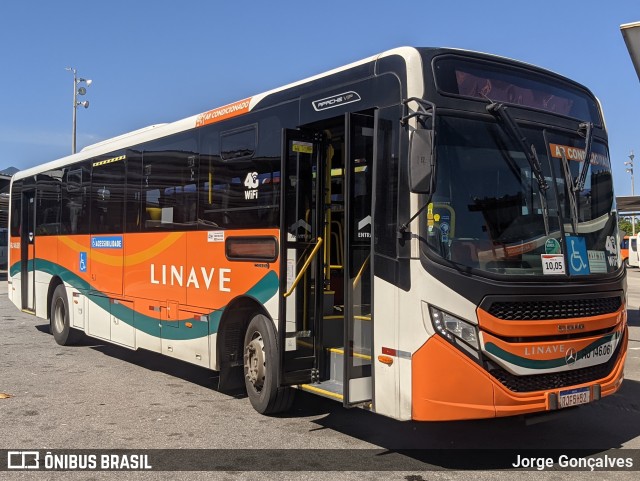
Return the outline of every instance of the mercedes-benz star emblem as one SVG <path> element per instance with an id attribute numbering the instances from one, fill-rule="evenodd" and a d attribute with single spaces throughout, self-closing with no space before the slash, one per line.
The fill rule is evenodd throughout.
<path id="1" fill-rule="evenodd" d="M 575 349 L 574 348 L 570 348 L 567 352 L 565 356 L 565 360 L 567 365 L 571 365 L 575 363 L 577 360 L 577 353 Z"/>

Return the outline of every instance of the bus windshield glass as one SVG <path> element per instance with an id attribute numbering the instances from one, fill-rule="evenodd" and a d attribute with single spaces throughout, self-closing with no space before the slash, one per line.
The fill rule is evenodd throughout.
<path id="1" fill-rule="evenodd" d="M 456 96 L 501 102 L 542 110 L 592 123 L 596 125 L 602 125 L 596 101 L 591 95 L 575 86 L 553 77 L 538 75 L 530 70 L 519 70 L 510 65 L 508 69 L 498 63 L 488 62 L 454 56 L 446 56 L 435 60 L 434 70 L 437 86 L 441 93 Z"/>
<path id="2" fill-rule="evenodd" d="M 584 138 L 577 133 L 547 129 L 521 128 L 528 144 L 535 148 L 548 189 L 543 191 L 532 172 L 532 166 L 519 146 L 499 123 L 454 117 L 440 116 L 438 120 L 437 171 L 436 188 L 422 222 L 426 250 L 459 266 L 502 275 L 553 275 L 560 276 L 601 274 L 616 271 L 620 265 L 617 256 L 617 230 L 613 199 L 611 171 L 606 144 L 593 139 L 591 161 L 583 190 L 570 190 L 584 163 Z"/>

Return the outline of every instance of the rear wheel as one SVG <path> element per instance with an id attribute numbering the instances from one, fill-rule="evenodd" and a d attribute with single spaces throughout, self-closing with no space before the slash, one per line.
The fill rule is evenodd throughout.
<path id="1" fill-rule="evenodd" d="M 82 338 L 82 333 L 70 327 L 70 315 L 66 291 L 63 285 L 61 284 L 55 288 L 52 298 L 50 312 L 50 330 L 56 342 L 60 345 L 69 345 L 77 343 Z"/>
<path id="2" fill-rule="evenodd" d="M 244 347 L 244 370 L 246 390 L 250 401 L 255 410 L 262 414 L 273 414 L 288 410 L 293 402 L 294 391 L 291 387 L 277 388 L 277 377 L 278 355 L 275 330 L 272 322 L 265 315 L 255 315 L 250 322 L 245 334 Z"/>

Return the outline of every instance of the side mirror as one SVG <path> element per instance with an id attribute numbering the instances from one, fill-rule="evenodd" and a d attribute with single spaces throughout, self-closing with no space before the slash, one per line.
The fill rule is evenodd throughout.
<path id="1" fill-rule="evenodd" d="M 411 192 L 427 194 L 431 192 L 433 179 L 435 172 L 433 130 L 419 129 L 421 130 L 415 130 L 410 134 L 409 157 L 409 184 Z"/>

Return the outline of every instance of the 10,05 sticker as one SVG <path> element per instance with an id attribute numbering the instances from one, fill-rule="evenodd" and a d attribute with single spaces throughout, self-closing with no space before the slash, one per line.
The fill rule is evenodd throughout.
<path id="1" fill-rule="evenodd" d="M 556 275 L 565 274 L 565 265 L 564 256 L 561 254 L 541 254 L 542 266 L 544 275 Z"/>

